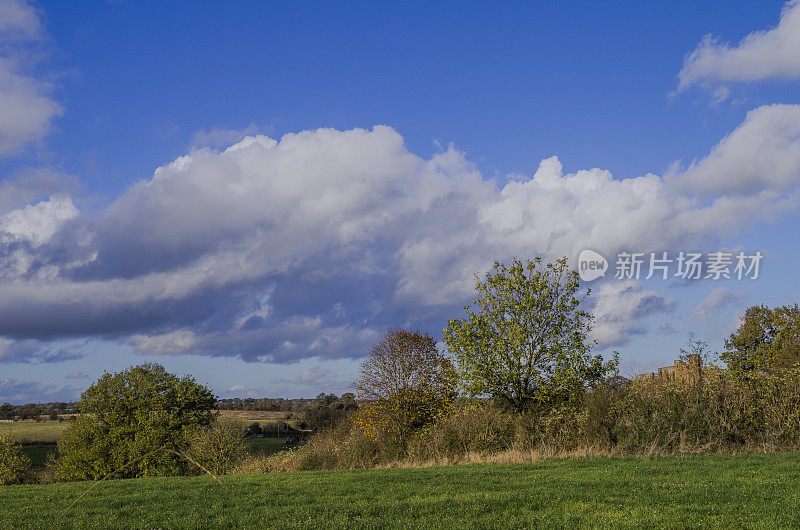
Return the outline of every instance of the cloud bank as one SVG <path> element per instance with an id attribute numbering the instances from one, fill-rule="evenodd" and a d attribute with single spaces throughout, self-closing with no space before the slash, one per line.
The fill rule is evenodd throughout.
<path id="1" fill-rule="evenodd" d="M 30 73 L 31 67 L 36 61 L 35 50 L 44 37 L 38 13 L 29 3 L 23 0 L 0 0 L 0 157 L 16 154 L 26 145 L 41 139 L 48 133 L 52 119 L 61 113 L 61 107 L 52 97 L 50 84 Z"/>
<path id="2" fill-rule="evenodd" d="M 38 382 L 28 381 L 23 381 L 12 379 L 0 379 L 0 403 L 10 403 L 14 404 L 33 403 L 60 402 L 67 402 L 76 401 L 80 396 L 80 392 L 77 388 L 67 385 L 46 385 Z"/>
<path id="3" fill-rule="evenodd" d="M 768 30 L 754 32 L 748 35 L 735 47 L 710 35 L 705 36 L 696 49 L 686 56 L 683 67 L 678 76 L 679 80 L 678 93 L 694 85 L 710 85 L 733 82 L 749 82 L 770 79 L 800 79 L 800 0 L 792 0 L 784 6 L 777 26 Z M 723 88 L 715 93 L 718 100 L 727 96 L 727 90 Z"/>
<path id="4" fill-rule="evenodd" d="M 556 156 L 543 160 L 533 175 L 501 186 L 483 177 L 464 155 L 452 147 L 424 159 L 408 151 L 400 134 L 388 126 L 343 131 L 324 129 L 288 134 L 277 140 L 261 135 L 249 136 L 223 150 L 197 149 L 156 170 L 152 178 L 136 183 L 102 211 L 81 211 L 71 195 L 63 191 L 0 214 L 0 360 L 32 360 L 58 354 L 46 349 L 51 342 L 97 338 L 128 343 L 140 354 L 234 356 L 250 361 L 292 362 L 307 357 L 331 358 L 360 357 L 387 326 L 418 326 L 436 333 L 473 297 L 473 275 L 485 273 L 494 258 L 575 256 L 586 247 L 610 256 L 620 250 L 659 251 L 680 248 L 708 249 L 754 223 L 797 212 L 800 192 L 800 105 L 772 105 L 750 111 L 743 123 L 703 158 L 660 175 L 620 179 L 598 168 L 566 173 Z M 643 316 L 673 310 L 672 301 L 633 282 L 608 282 L 591 297 L 598 322 L 595 336 L 602 347 L 621 343 L 640 331 Z"/>

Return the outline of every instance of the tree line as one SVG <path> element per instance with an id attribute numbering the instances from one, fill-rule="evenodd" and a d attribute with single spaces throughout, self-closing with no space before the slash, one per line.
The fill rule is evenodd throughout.
<path id="1" fill-rule="evenodd" d="M 800 443 L 800 364 L 800 312 L 797 305 L 774 308 L 755 306 L 748 310 L 740 327 L 730 337 L 721 356 L 729 370 L 722 382 L 681 389 L 661 381 L 627 381 L 619 377 L 617 353 L 608 359 L 592 354 L 592 315 L 582 308 L 590 290 L 581 290 L 578 274 L 568 267 L 566 257 L 549 263 L 538 258 L 527 261 L 514 260 L 509 266 L 496 262 L 484 277 L 475 279 L 476 296 L 463 317 L 450 320 L 444 330 L 442 350 L 429 334 L 414 330 L 390 329 L 373 346 L 363 363 L 355 385 L 358 395 L 319 395 L 307 408 L 303 421 L 320 433 L 301 449 L 270 459 L 264 469 L 356 467 L 405 458 L 413 454 L 426 458 L 523 447 L 575 448 L 582 443 L 622 451 L 639 451 L 648 444 L 672 450 L 715 441 L 744 445 L 779 440 L 792 447 Z M 116 374 L 105 374 L 82 395 L 79 415 L 59 441 L 54 475 L 61 480 L 96 479 L 113 472 L 130 477 L 194 472 L 182 452 L 221 472 L 232 469 L 241 457 L 242 431 L 219 424 L 215 410 L 220 404 L 211 391 L 188 376 L 181 378 L 167 372 L 161 365 L 147 363 Z M 2 454 L 14 455 L 7 446 Z"/>

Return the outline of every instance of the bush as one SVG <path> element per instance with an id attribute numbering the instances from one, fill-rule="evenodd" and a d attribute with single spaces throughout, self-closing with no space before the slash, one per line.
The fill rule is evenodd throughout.
<path id="1" fill-rule="evenodd" d="M 8 437 L 0 436 L 0 485 L 23 483 L 30 470 L 31 465 L 31 461 L 21 450 L 19 444 L 14 443 Z"/>
<path id="2" fill-rule="evenodd" d="M 264 434 L 262 428 L 259 422 L 252 422 L 247 428 L 245 432 L 245 436 L 251 437 Z"/>
<path id="3" fill-rule="evenodd" d="M 620 404 L 625 392 L 625 388 L 611 384 L 605 384 L 585 395 L 580 411 L 576 418 L 581 440 L 584 445 L 600 451 L 610 451 L 618 444 L 618 435 L 617 428 L 622 412 Z"/>
<path id="4" fill-rule="evenodd" d="M 628 382 L 610 381 L 586 393 L 580 403 L 534 409 L 520 413 L 493 406 L 487 400 L 459 401 L 406 439 L 398 439 L 389 428 L 367 432 L 358 423 L 365 415 L 370 414 L 371 404 L 362 406 L 358 413 L 330 430 L 317 434 L 295 452 L 269 462 L 270 470 L 367 468 L 405 463 L 444 463 L 493 460 L 519 461 L 541 456 L 572 454 L 658 454 L 688 452 L 775 451 L 800 449 L 800 365 L 776 373 L 757 372 L 744 379 L 717 374 L 698 383 L 687 383 L 664 378 L 643 376 Z"/>
<path id="5" fill-rule="evenodd" d="M 113 375 L 107 373 L 84 393 L 80 403 L 81 415 L 76 416 L 58 443 L 59 455 L 56 467 L 56 476 L 63 480 L 98 479 L 114 471 L 116 476 L 129 477 L 182 474 L 187 468 L 187 462 L 175 455 L 157 449 L 164 448 L 179 451 L 188 447 L 187 436 L 197 428 L 211 423 L 215 416 L 213 409 L 216 401 L 211 391 L 188 377 L 180 378 L 167 372 L 158 364 L 143 364 Z"/>
<path id="6" fill-rule="evenodd" d="M 511 449 L 515 440 L 517 428 L 516 415 L 480 403 L 463 406 L 454 406 L 446 413 L 438 417 L 435 422 L 418 433 L 409 444 L 409 455 L 412 460 L 419 462 L 458 462 L 466 459 L 472 454 L 491 454 Z"/>
<path id="7" fill-rule="evenodd" d="M 248 462 L 246 468 L 278 471 L 346 469 L 364 469 L 399 461 L 403 457 L 405 445 L 388 436 L 373 437 L 364 433 L 361 429 L 355 427 L 351 418 L 346 418 L 333 428 L 321 432 L 309 438 L 307 442 L 300 446 L 295 450 L 278 453 L 269 457 L 260 459 L 256 462 Z"/>
<path id="8" fill-rule="evenodd" d="M 308 428 L 317 431 L 330 428 L 334 426 L 339 422 L 346 417 L 347 413 L 342 409 L 335 409 L 328 407 L 315 407 L 308 410 L 304 413 L 302 422 Z"/>
<path id="9" fill-rule="evenodd" d="M 592 397 L 582 411 L 582 427 L 586 443 L 625 453 L 748 450 L 769 448 L 779 450 L 800 448 L 800 367 L 796 367 L 772 373 L 758 372 L 743 380 L 733 375 L 708 378 L 700 384 L 687 384 L 656 377 L 643 377 L 635 379 L 622 391 L 605 390 Z"/>
<path id="10" fill-rule="evenodd" d="M 227 474 L 240 464 L 245 455 L 246 449 L 246 444 L 244 436 L 245 431 L 239 423 L 219 420 L 206 427 L 198 429 L 189 436 L 189 445 L 188 454 L 201 465 L 215 474 Z"/>

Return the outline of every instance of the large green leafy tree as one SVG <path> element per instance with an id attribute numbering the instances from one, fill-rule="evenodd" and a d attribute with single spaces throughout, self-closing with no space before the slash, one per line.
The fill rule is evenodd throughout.
<path id="1" fill-rule="evenodd" d="M 741 375 L 755 371 L 769 371 L 785 368 L 800 362 L 800 307 L 795 304 L 772 308 L 763 305 L 753 306 L 747 309 L 740 326 L 725 343 L 726 350 L 720 355 L 734 374 Z"/>
<path id="2" fill-rule="evenodd" d="M 200 427 L 210 424 L 215 417 L 216 398 L 209 389 L 189 377 L 180 378 L 168 372 L 159 364 L 143 364 L 115 374 L 106 374 L 83 393 L 79 406 L 81 413 L 71 425 L 59 442 L 58 476 L 64 480 L 95 479 L 126 466 L 118 476 L 131 477 L 178 474 L 184 470 L 186 463 L 176 455 L 163 451 L 158 451 L 130 465 L 133 461 L 161 447 L 179 451 L 187 447 L 190 436 Z"/>
<path id="3" fill-rule="evenodd" d="M 566 257 L 547 264 L 536 258 L 524 262 L 516 260 L 508 267 L 496 261 L 484 280 L 476 278 L 476 297 L 472 308 L 466 306 L 467 318 L 450 320 L 444 331 L 444 341 L 457 359 L 465 392 L 472 395 L 491 395 L 515 410 L 522 411 L 533 406 L 548 406 L 561 402 L 579 399 L 588 386 L 596 385 L 617 368 L 616 358 L 605 364 L 601 356 L 590 356 L 591 345 L 587 337 L 593 317 L 581 308 L 579 276 L 568 267 Z"/>

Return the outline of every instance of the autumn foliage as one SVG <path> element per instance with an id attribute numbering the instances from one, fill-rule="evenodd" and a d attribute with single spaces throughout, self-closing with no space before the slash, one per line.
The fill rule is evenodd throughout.
<path id="1" fill-rule="evenodd" d="M 451 361 L 436 348 L 436 341 L 426 334 L 416 331 L 397 330 L 389 330 L 371 349 L 370 355 L 362 365 L 359 381 L 355 384 L 361 398 L 365 403 L 354 418 L 356 427 L 374 439 L 385 436 L 398 441 L 405 439 L 411 432 L 431 422 L 436 416 L 449 407 L 456 395 L 456 372 Z"/>

